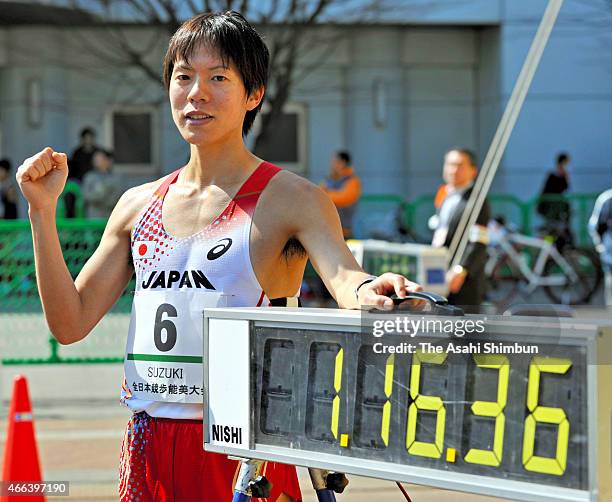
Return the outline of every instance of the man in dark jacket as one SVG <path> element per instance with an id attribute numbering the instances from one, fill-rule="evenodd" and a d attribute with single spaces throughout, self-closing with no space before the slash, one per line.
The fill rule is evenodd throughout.
<path id="1" fill-rule="evenodd" d="M 438 211 L 435 231 L 432 243 L 434 247 L 449 247 L 465 209 L 472 190 L 477 171 L 475 156 L 470 150 L 463 148 L 454 148 L 446 153 L 444 161 L 443 176 L 447 186 L 447 193 Z M 447 281 L 450 293 L 448 299 L 450 303 L 457 305 L 478 307 L 482 302 L 486 291 L 486 283 L 484 270 L 487 259 L 487 246 L 488 242 L 487 225 L 490 218 L 490 209 L 486 200 L 474 226 L 467 232 L 469 241 L 460 263 L 447 272 Z"/>
<path id="2" fill-rule="evenodd" d="M 92 128 L 86 127 L 80 132 L 80 144 L 73 152 L 69 160 L 69 178 L 77 181 L 81 183 L 86 173 L 93 169 L 93 156 L 100 148 L 95 144 L 96 136 L 95 132 Z"/>
<path id="3" fill-rule="evenodd" d="M 96 136 L 95 132 L 91 127 L 87 127 L 81 130 L 79 146 L 73 152 L 69 160 L 69 180 L 81 185 L 86 174 L 93 169 L 93 156 L 100 148 L 95 144 Z M 68 193 L 64 196 L 65 210 L 65 217 L 70 218 L 76 217 L 76 198 L 72 193 Z"/>
<path id="4" fill-rule="evenodd" d="M 557 155 L 555 169 L 548 174 L 541 192 L 541 199 L 538 203 L 537 210 L 540 215 L 546 220 L 546 225 L 563 224 L 568 224 L 570 215 L 570 207 L 568 202 L 562 199 L 562 195 L 569 189 L 569 181 L 568 166 L 571 160 L 569 155 L 563 152 Z M 557 196 L 557 200 L 551 200 L 550 196 Z"/>

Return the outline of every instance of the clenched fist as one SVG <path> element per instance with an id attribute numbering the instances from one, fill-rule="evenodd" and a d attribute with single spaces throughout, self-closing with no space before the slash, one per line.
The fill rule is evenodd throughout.
<path id="1" fill-rule="evenodd" d="M 56 152 L 50 147 L 46 147 L 45 149 L 24 161 L 17 171 L 16 178 L 22 192 L 30 205 L 30 209 L 54 209 L 58 199 L 64 188 L 68 174 L 67 154 Z"/>

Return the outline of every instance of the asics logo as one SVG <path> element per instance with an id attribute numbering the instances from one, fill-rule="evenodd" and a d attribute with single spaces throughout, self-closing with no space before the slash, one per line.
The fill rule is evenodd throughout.
<path id="1" fill-rule="evenodd" d="M 232 244 L 232 238 L 223 238 L 208 252 L 207 256 L 208 260 L 216 260 L 228 251 Z"/>

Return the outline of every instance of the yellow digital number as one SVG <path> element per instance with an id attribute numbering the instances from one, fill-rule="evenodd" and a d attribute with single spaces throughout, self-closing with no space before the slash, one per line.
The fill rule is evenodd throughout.
<path id="1" fill-rule="evenodd" d="M 387 399 L 383 407 L 383 411 L 381 429 L 381 437 L 385 445 L 388 446 L 391 414 L 391 397 L 393 384 L 394 362 L 394 354 L 391 354 L 387 359 L 385 369 L 384 392 Z"/>
<path id="2" fill-rule="evenodd" d="M 410 381 L 410 394 L 413 401 L 409 407 L 406 444 L 409 453 L 416 455 L 434 458 L 440 458 L 442 454 L 445 429 L 446 410 L 441 398 L 437 396 L 426 396 L 420 394 L 421 367 L 422 363 L 434 364 L 443 364 L 447 357 L 446 353 L 424 353 L 420 350 L 417 350 L 413 357 Z M 417 418 L 419 410 L 437 411 L 434 443 L 416 441 Z"/>
<path id="3" fill-rule="evenodd" d="M 503 453 L 503 445 L 505 426 L 505 418 L 504 411 L 507 401 L 507 395 L 509 380 L 509 362 L 507 357 L 502 355 L 492 355 L 474 354 L 473 357 L 477 366 L 481 368 L 494 369 L 498 370 L 497 402 L 485 401 L 475 401 L 471 407 L 472 413 L 477 416 L 490 417 L 495 418 L 495 424 L 493 446 L 493 450 L 485 450 L 473 448 L 469 450 L 464 458 L 466 462 L 497 467 L 501 464 Z"/>
<path id="4" fill-rule="evenodd" d="M 540 389 L 540 373 L 547 373 L 564 374 L 568 371 L 572 364 L 569 359 L 535 356 L 532 360 L 529 369 L 529 374 L 527 394 L 527 406 L 530 413 L 526 418 L 525 423 L 522 461 L 526 470 L 547 474 L 563 475 L 566 468 L 570 426 L 565 411 L 560 408 L 545 407 L 538 405 Z M 554 458 L 545 457 L 534 455 L 535 443 L 535 438 L 537 423 L 543 423 L 554 424 L 558 426 L 556 449 L 556 454 Z"/>
<path id="5" fill-rule="evenodd" d="M 342 384 L 343 354 L 343 348 L 340 348 L 335 359 L 334 382 L 334 389 L 336 394 L 333 400 L 331 423 L 331 430 L 335 439 L 338 439 L 338 430 L 340 410 L 340 392 Z"/>

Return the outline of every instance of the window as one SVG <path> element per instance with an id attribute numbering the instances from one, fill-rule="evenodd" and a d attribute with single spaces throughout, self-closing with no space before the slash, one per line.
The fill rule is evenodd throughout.
<path id="1" fill-rule="evenodd" d="M 259 144 L 254 148 L 254 152 L 257 156 L 301 175 L 305 175 L 307 167 L 307 129 L 306 110 L 303 105 L 295 104 L 287 104 L 278 120 L 273 126 L 264 144 Z M 261 128 L 261 115 L 268 113 L 265 104 L 263 109 L 255 121 L 252 132 L 248 135 L 248 145 L 253 148 L 255 140 Z"/>
<path id="2" fill-rule="evenodd" d="M 140 172 L 157 168 L 157 151 L 155 147 L 157 143 L 155 139 L 157 117 L 154 107 L 122 107 L 111 110 L 107 121 L 108 127 L 107 136 L 111 142 L 111 147 L 114 153 L 115 165 L 118 170 L 125 172 L 133 171 Z"/>

